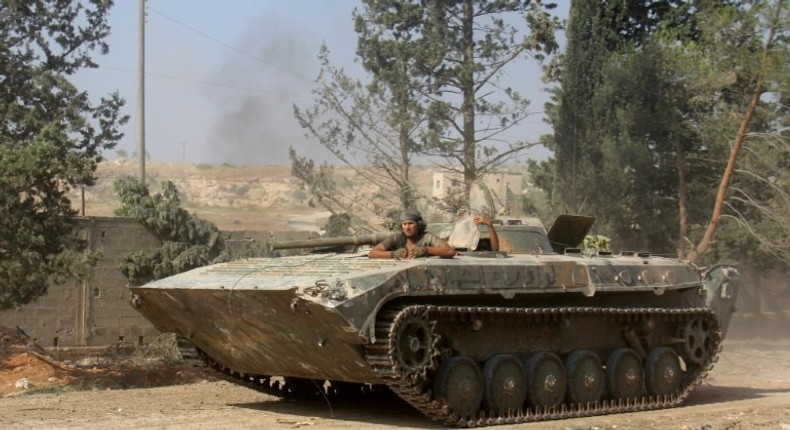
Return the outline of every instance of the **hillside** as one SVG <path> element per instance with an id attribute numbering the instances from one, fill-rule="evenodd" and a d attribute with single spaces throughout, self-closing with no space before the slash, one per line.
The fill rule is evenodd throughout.
<path id="1" fill-rule="evenodd" d="M 199 165 L 149 162 L 146 166 L 146 179 L 152 193 L 160 192 L 161 182 L 171 180 L 178 188 L 183 207 L 190 212 L 217 225 L 222 230 L 290 231 L 297 230 L 313 230 L 322 228 L 329 214 L 320 208 L 310 207 L 307 202 L 308 196 L 300 190 L 290 173 L 290 166 L 266 166 L 244 167 Z M 75 190 L 70 194 L 74 207 L 87 216 L 113 216 L 113 210 L 120 206 L 112 187 L 116 178 L 127 176 L 137 176 L 140 168 L 136 162 L 123 159 L 117 159 L 99 164 L 97 172 L 98 180 L 97 185 L 84 189 L 84 212 L 80 189 Z M 342 184 L 359 195 L 360 199 L 371 199 L 376 190 L 362 181 L 351 169 L 337 169 L 336 173 Z M 421 168 L 416 176 L 420 184 L 430 189 L 430 170 Z"/>

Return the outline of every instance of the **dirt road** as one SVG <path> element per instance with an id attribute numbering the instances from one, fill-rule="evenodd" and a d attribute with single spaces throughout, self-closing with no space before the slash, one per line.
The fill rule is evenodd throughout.
<path id="1" fill-rule="evenodd" d="M 170 429 L 311 428 L 354 428 L 360 430 L 402 428 L 441 428 L 398 400 L 386 397 L 350 402 L 286 402 L 223 381 L 208 380 L 192 384 L 144 389 L 76 391 L 51 394 L 14 395 L 0 399 L 0 428 L 97 429 L 166 428 Z M 790 339 L 756 339 L 725 340 L 724 350 L 717 365 L 704 384 L 697 388 L 683 407 L 665 410 L 495 427 L 499 429 L 693 429 L 773 429 L 790 430 Z"/>

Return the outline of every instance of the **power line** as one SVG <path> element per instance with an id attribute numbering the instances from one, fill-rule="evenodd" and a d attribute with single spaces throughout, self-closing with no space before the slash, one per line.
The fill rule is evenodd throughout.
<path id="1" fill-rule="evenodd" d="M 157 73 L 145 72 L 145 76 L 151 76 L 159 78 L 185 82 L 201 85 L 205 85 L 231 89 L 246 92 L 252 92 L 276 95 L 293 98 L 310 99 L 310 97 L 265 90 L 254 88 L 236 86 L 213 82 L 204 81 L 182 77 L 166 75 Z M 116 67 L 99 65 L 99 69 L 115 70 L 127 73 L 138 73 L 134 70 Z"/>
<path id="2" fill-rule="evenodd" d="M 301 79 L 311 83 L 315 81 L 298 73 L 256 56 L 243 51 L 202 31 L 175 19 L 149 6 L 149 10 L 166 19 L 174 23 L 200 35 L 236 53 L 277 69 L 285 73 Z"/>

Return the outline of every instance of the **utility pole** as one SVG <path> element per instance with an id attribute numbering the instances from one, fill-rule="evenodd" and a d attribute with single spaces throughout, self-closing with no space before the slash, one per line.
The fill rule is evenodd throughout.
<path id="1" fill-rule="evenodd" d="M 139 166 L 139 180 L 144 186 L 145 182 L 145 158 L 146 154 L 145 145 L 145 86 L 144 82 L 145 64 L 145 0 L 139 0 L 139 11 L 138 34 L 139 41 L 138 46 L 138 96 L 137 119 L 138 154 Z"/>

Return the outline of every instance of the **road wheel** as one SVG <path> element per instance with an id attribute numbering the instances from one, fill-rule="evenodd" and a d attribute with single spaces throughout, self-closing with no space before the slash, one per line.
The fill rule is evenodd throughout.
<path id="1" fill-rule="evenodd" d="M 591 351 L 585 350 L 576 350 L 566 358 L 565 365 L 567 376 L 567 395 L 570 403 L 578 404 L 582 404 L 599 401 L 603 396 L 605 392 L 605 377 L 602 365 L 598 356 Z"/>
<path id="2" fill-rule="evenodd" d="M 672 348 L 666 347 L 657 347 L 649 353 L 645 363 L 645 380 L 647 391 L 652 395 L 663 395 L 676 393 L 680 388 L 682 382 L 683 374 L 678 355 Z"/>
<path id="3" fill-rule="evenodd" d="M 480 408 L 484 394 L 484 383 L 482 373 L 476 362 L 469 357 L 450 357 L 438 368 L 434 383 L 434 395 L 436 399 L 445 401 L 455 413 L 462 417 L 473 416 Z"/>
<path id="4" fill-rule="evenodd" d="M 567 384 L 564 365 L 560 358 L 555 354 L 546 352 L 542 352 L 531 355 L 525 364 L 528 382 L 528 401 L 530 405 L 540 407 L 552 407 L 560 405 L 563 401 L 565 396 Z"/>
<path id="5" fill-rule="evenodd" d="M 643 392 L 643 376 L 644 372 L 641 358 L 633 349 L 627 348 L 618 348 L 608 358 L 606 366 L 606 376 L 608 392 L 611 397 L 615 399 L 629 399 L 639 397 Z"/>
<path id="6" fill-rule="evenodd" d="M 496 413 L 503 414 L 520 408 L 526 400 L 527 388 L 526 379 L 522 363 L 517 357 L 509 354 L 499 354 L 493 356 L 486 361 L 483 370 L 483 375 L 485 387 L 484 394 L 484 402 L 488 410 Z"/>

